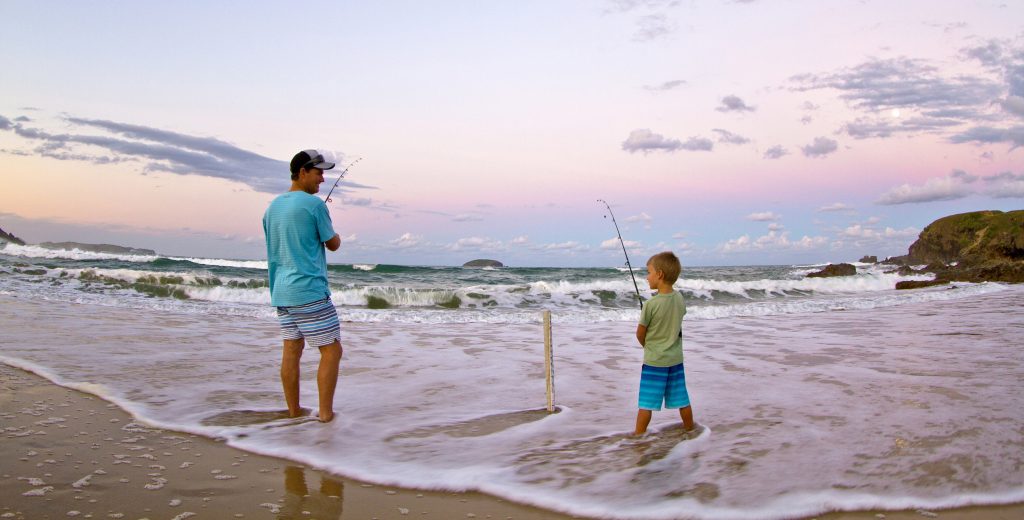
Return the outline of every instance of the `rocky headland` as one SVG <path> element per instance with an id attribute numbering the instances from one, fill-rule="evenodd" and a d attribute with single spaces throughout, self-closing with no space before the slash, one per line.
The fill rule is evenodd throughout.
<path id="1" fill-rule="evenodd" d="M 881 263 L 899 266 L 899 273 L 933 273 L 936 277 L 935 283 L 958 281 L 974 282 L 991 281 L 1017 283 L 1024 282 L 1024 209 L 1006 212 L 992 210 L 967 213 L 943 217 L 926 226 L 917 240 L 910 247 L 907 255 L 886 259 Z M 910 266 L 927 266 L 917 271 Z M 904 284 L 908 289 L 910 284 Z"/>
<path id="2" fill-rule="evenodd" d="M 6 242 L 13 243 L 17 245 L 25 245 L 25 242 L 11 233 L 6 232 L 0 227 L 0 243 L 4 243 Z"/>

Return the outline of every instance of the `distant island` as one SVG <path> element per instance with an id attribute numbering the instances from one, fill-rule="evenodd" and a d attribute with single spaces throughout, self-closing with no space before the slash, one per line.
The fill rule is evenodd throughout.
<path id="1" fill-rule="evenodd" d="M 464 263 L 462 267 L 505 267 L 500 261 L 488 259 L 476 259 L 468 262 Z"/>
<path id="2" fill-rule="evenodd" d="M 37 245 L 46 249 L 59 250 L 71 250 L 76 249 L 83 251 L 112 254 L 140 255 L 149 256 L 157 256 L 156 252 L 149 249 L 136 248 L 107 244 L 95 244 L 72 242 L 43 242 Z"/>

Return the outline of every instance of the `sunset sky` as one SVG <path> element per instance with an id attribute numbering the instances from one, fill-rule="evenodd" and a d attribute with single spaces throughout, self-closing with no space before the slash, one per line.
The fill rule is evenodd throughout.
<path id="1" fill-rule="evenodd" d="M 624 263 L 613 225 L 597 198 L 610 201 L 635 265 L 659 250 L 676 250 L 685 265 L 801 264 L 904 254 L 924 226 L 941 216 L 975 210 L 1024 209 L 1024 1 L 717 1 L 591 0 L 308 2 L 47 2 L 0 0 L 0 227 L 32 243 L 70 240 L 151 248 L 170 256 L 265 258 L 261 218 L 272 197 L 289 189 L 287 163 L 298 150 L 316 148 L 333 152 L 342 166 L 327 173 L 323 196 L 344 166 L 359 158 L 328 206 L 344 244 L 328 261 L 453 266 L 474 258 L 494 258 L 514 266 L 612 266 Z"/>

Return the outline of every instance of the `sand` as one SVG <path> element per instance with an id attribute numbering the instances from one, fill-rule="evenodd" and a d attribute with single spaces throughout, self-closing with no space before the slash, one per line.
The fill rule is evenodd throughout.
<path id="1" fill-rule="evenodd" d="M 477 493 L 450 493 L 411 490 L 372 485 L 343 478 L 280 459 L 247 453 L 212 439 L 147 427 L 114 405 L 91 395 L 55 385 L 40 377 L 0 363 L 0 503 L 0 519 L 122 518 L 127 519 L 330 519 L 485 518 L 502 519 L 565 519 L 571 517 L 501 500 Z"/>
<path id="2" fill-rule="evenodd" d="M 61 387 L 35 375 L 0 363 L 0 519 L 65 519 L 69 518 L 116 519 L 342 519 L 566 519 L 575 517 L 508 502 L 481 493 L 456 493 L 402 489 L 358 482 L 280 459 L 247 453 L 212 439 L 149 427 L 114 405 L 92 395 Z M 1024 518 L 1024 505 L 962 508 L 948 511 L 846 512 L 818 516 L 824 520 L 941 518 L 947 520 L 1007 520 Z"/>

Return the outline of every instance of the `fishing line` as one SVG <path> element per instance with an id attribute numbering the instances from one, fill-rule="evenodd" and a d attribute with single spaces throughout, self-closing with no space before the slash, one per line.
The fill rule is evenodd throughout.
<path id="1" fill-rule="evenodd" d="M 643 299 L 640 293 L 625 246 L 615 218 L 609 204 L 604 199 L 598 199 L 598 201 L 604 204 L 612 218 L 615 229 L 626 260 L 626 264 L 632 280 L 641 309 L 643 309 Z"/>
<path id="2" fill-rule="evenodd" d="M 336 187 L 337 187 L 340 181 L 346 174 L 353 165 L 359 162 L 363 158 L 359 157 L 347 166 L 340 174 L 338 178 L 325 198 L 325 203 L 329 203 L 332 202 L 331 195 Z"/>

